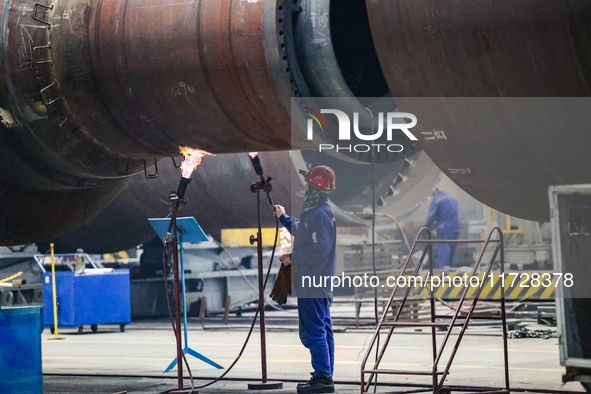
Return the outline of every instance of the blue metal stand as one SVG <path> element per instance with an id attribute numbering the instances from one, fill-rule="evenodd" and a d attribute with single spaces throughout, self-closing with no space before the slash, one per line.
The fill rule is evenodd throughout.
<path id="1" fill-rule="evenodd" d="M 202 242 L 207 241 L 207 237 L 201 228 L 193 217 L 177 218 L 177 229 L 179 236 L 179 251 L 181 278 L 182 304 L 184 339 L 184 347 L 182 351 L 184 355 L 190 355 L 218 369 L 224 369 L 222 366 L 194 350 L 189 347 L 188 342 L 187 305 L 186 304 L 185 274 L 184 261 L 184 251 L 183 242 Z M 168 227 L 170 219 L 148 219 L 158 236 L 163 239 Z M 176 357 L 164 371 L 166 373 L 170 371 L 179 363 Z"/>

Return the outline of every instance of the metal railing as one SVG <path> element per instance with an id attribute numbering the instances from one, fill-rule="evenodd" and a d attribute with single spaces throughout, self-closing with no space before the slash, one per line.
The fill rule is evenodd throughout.
<path id="1" fill-rule="evenodd" d="M 54 254 L 56 267 L 61 266 L 67 267 L 70 271 L 75 272 L 75 261 L 76 253 L 68 253 L 66 254 Z M 44 274 L 46 272 L 45 265 L 50 266 L 51 262 L 51 256 L 44 254 L 35 254 L 34 258 L 37 263 Z M 104 268 L 100 263 L 98 264 L 94 262 L 88 254 L 84 253 L 86 265 L 90 264 L 94 269 L 99 269 Z"/>
<path id="2" fill-rule="evenodd" d="M 485 239 L 469 240 L 448 240 L 432 239 L 430 229 L 422 228 L 417 235 L 410 252 L 402 268 L 402 273 L 407 269 L 410 259 L 418 245 L 426 245 L 412 275 L 417 275 L 424 262 L 427 255 L 429 256 L 429 272 L 428 277 L 433 278 L 433 245 L 439 243 L 444 244 L 477 243 L 484 244 L 472 271 L 470 277 L 477 273 L 482 261 L 484 253 L 487 247 L 492 244 L 495 248 L 480 285 L 471 299 L 473 300 L 465 315 L 460 316 L 470 287 L 465 287 L 457 307 L 453 315 L 437 315 L 435 308 L 435 298 L 432 283 L 429 287 L 430 321 L 422 322 L 403 322 L 399 321 L 402 310 L 411 293 L 412 287 L 408 286 L 402 299 L 399 303 L 395 313 L 393 321 L 386 321 L 388 313 L 394 301 L 398 289 L 398 283 L 394 286 L 390 297 L 385 307 L 362 362 L 360 388 L 362 394 L 368 392 L 373 380 L 377 378 L 377 374 L 400 375 L 420 375 L 432 377 L 432 387 L 428 389 L 411 390 L 405 392 L 432 392 L 436 394 L 442 394 L 450 391 L 443 386 L 470 320 L 480 318 L 472 316 L 477 304 L 482 290 L 487 284 L 498 254 L 500 258 L 500 274 L 504 274 L 504 265 L 503 232 L 499 227 L 492 228 Z M 380 369 L 380 364 L 396 327 L 431 327 L 433 364 L 430 371 L 411 371 Z M 486 317 L 487 320 L 502 320 L 503 339 L 505 388 L 493 391 L 486 391 L 486 393 L 509 393 L 510 388 L 509 379 L 506 318 L 505 309 L 505 290 L 501 285 L 501 311 L 500 316 L 492 317 Z M 453 327 L 461 327 L 453 349 L 443 371 L 438 371 L 438 367 L 447 344 L 451 335 Z M 368 359 L 374 348 L 381 332 L 384 328 L 388 329 L 385 340 L 378 352 L 372 368 L 367 368 Z M 439 327 L 447 329 L 443 340 L 438 349 L 436 332 Z M 495 234 L 499 235 L 497 239 L 493 239 Z M 426 235 L 426 239 L 421 239 L 422 235 Z"/>

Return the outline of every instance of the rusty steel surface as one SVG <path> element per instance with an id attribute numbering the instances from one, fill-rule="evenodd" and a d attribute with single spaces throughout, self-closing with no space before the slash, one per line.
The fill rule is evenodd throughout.
<path id="1" fill-rule="evenodd" d="M 591 16 L 591 4 L 584 0 L 568 0 L 547 1 L 541 0 L 464 2 L 457 0 L 441 1 L 427 0 L 408 1 L 402 0 L 374 0 L 366 2 L 374 42 L 382 68 L 393 97 L 489 97 L 590 96 L 591 56 L 589 52 L 589 39 Z"/>
<path id="2" fill-rule="evenodd" d="M 1 107 L 16 120 L 9 127 L 17 132 L 11 148 L 28 164 L 27 150 L 38 161 L 56 168 L 53 172 L 45 171 L 42 186 L 46 188 L 96 187 L 111 183 L 142 168 L 142 160 L 175 155 L 181 145 L 219 153 L 288 149 L 291 141 L 288 106 L 291 95 L 288 73 L 273 73 L 284 68 L 276 17 L 279 12 L 274 2 L 229 0 L 225 1 L 113 0 L 97 2 L 61 0 L 45 5 L 29 0 L 13 0 L 2 3 L 2 19 L 0 34 L 3 44 L 0 77 Z"/>
<path id="3" fill-rule="evenodd" d="M 396 97 L 584 97 L 590 96 L 591 74 L 591 3 L 583 0 L 565 1 L 526 0 L 522 1 L 435 1 L 373 0 L 366 2 L 375 47 L 392 95 Z M 439 167 L 464 190 L 487 205 L 514 216 L 540 221 L 549 219 L 548 186 L 567 183 L 591 183 L 588 131 L 586 127 L 578 128 L 559 126 L 555 129 L 541 129 L 536 133 L 499 128 L 473 127 L 465 124 L 460 128 L 452 128 L 453 136 L 444 143 L 419 137 L 422 147 Z M 547 108 L 560 116 L 560 109 Z"/>
<path id="4" fill-rule="evenodd" d="M 494 2 L 371 0 L 302 0 L 295 3 L 278 0 L 139 0 L 69 1 L 0 0 L 0 190 L 4 190 L 0 208 L 0 245 L 38 241 L 38 236 L 29 236 L 25 228 L 38 225 L 37 233 L 47 239 L 65 232 L 97 214 L 132 175 L 143 172 L 156 173 L 153 165 L 157 159 L 176 155 L 180 144 L 217 153 L 277 150 L 305 144 L 290 132 L 290 118 L 304 118 L 302 113 L 291 114 L 291 98 L 315 95 L 319 97 L 385 95 L 388 89 L 393 97 L 486 97 L 589 96 L 591 73 L 591 3 L 581 0 Z M 486 129 L 459 131 L 447 144 L 435 144 L 423 138 L 420 142 L 436 164 L 465 190 L 489 206 L 522 218 L 545 220 L 548 216 L 546 186 L 568 182 L 590 182 L 586 131 L 557 129 L 528 139 L 522 132 L 501 134 Z M 26 194 L 41 211 L 62 212 L 58 220 L 21 224 L 14 223 L 24 212 L 14 201 Z M 74 199 L 82 210 L 61 210 Z M 472 169 L 459 179 L 452 169 Z M 21 226 L 20 236 L 10 231 Z M 363 108 L 363 99 L 353 106 Z"/>
<path id="5" fill-rule="evenodd" d="M 264 4 L 276 11 L 274 2 L 228 0 L 222 1 L 132 0 L 99 2 L 90 20 L 90 30 L 94 35 L 90 43 L 92 61 L 105 102 L 117 123 L 124 126 L 121 131 L 133 139 L 143 152 L 147 150 L 162 155 L 172 152 L 182 144 L 215 153 L 238 152 L 289 148 L 288 113 L 281 100 L 280 90 L 289 88 L 287 84 L 278 87 L 268 64 L 280 60 L 268 58 L 265 48 L 266 40 L 272 37 L 279 46 L 274 13 L 272 19 L 263 17 Z M 73 9 L 64 2 L 64 11 Z M 278 45 L 273 54 L 279 56 Z M 126 144 L 121 150 L 129 149 Z"/>
<path id="6" fill-rule="evenodd" d="M 305 45 L 326 33 L 331 9 L 328 1 L 306 0 L 295 3 L 278 0 L 245 1 L 240 0 L 136 0 L 70 1 L 0 0 L 0 188 L 8 191 L 0 206 L 0 245 L 40 241 L 39 235 L 27 236 L 27 232 L 11 233 L 22 211 L 7 196 L 18 196 L 26 190 L 34 203 L 48 211 L 61 211 L 60 220 L 40 224 L 38 231 L 46 239 L 56 236 L 95 216 L 131 175 L 143 172 L 148 176 L 157 173 L 154 164 L 158 159 L 176 155 L 181 145 L 217 153 L 223 153 L 290 149 L 290 144 L 307 145 L 302 137 L 290 135 L 291 98 L 311 94 L 307 84 L 314 85 L 314 94 L 331 97 L 336 93 L 330 85 L 318 83 L 317 68 L 337 79 L 341 86 L 349 85 L 355 59 L 338 60 L 332 44 L 343 46 L 343 33 L 316 46 L 320 51 L 298 51 L 297 46 Z M 85 208 L 85 212 L 59 210 L 72 199 Z M 380 70 L 375 54 L 362 58 L 375 70 Z M 323 25 L 314 23 L 316 9 L 323 11 Z M 369 40 L 369 27 L 365 18 L 363 40 Z M 345 95 L 362 94 L 359 90 L 344 89 Z M 372 73 L 365 72 L 362 81 L 373 81 Z M 343 76 L 339 68 L 347 65 Z M 20 224 L 24 228 L 33 224 Z"/>
<path id="7" fill-rule="evenodd" d="M 59 1 L 0 0 L 0 117 L 0 204 L 0 244 L 28 243 L 54 237 L 89 220 L 108 204 L 132 175 L 137 173 L 156 174 L 154 163 L 162 157 L 178 156 L 179 146 L 185 145 L 215 153 L 286 149 L 291 145 L 289 106 L 293 90 L 284 58 L 286 50 L 281 22 L 282 1 L 197 1 L 157 0 Z M 30 212 L 43 212 L 38 222 L 31 221 Z"/>

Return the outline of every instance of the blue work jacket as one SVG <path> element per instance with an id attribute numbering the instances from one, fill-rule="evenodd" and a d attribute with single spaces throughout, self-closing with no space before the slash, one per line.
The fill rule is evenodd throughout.
<path id="1" fill-rule="evenodd" d="M 459 233 L 460 229 L 459 220 L 459 211 L 457 199 L 452 195 L 442 191 L 440 191 L 433 196 L 430 203 L 426 225 L 427 227 L 431 227 L 436 221 L 436 231 L 441 234 L 455 233 Z"/>
<path id="2" fill-rule="evenodd" d="M 330 206 L 325 202 L 304 212 L 299 220 L 283 213 L 279 220 L 295 238 L 291 258 L 292 264 L 297 265 L 298 269 L 295 280 L 294 285 L 297 296 L 301 298 L 313 298 L 332 297 L 330 277 L 335 276 L 336 264 L 336 229 L 335 220 Z M 308 280 L 303 287 L 301 279 L 306 276 L 311 278 L 312 286 L 308 286 Z M 325 287 L 325 277 L 329 277 Z M 322 283 L 321 287 L 314 286 Z"/>

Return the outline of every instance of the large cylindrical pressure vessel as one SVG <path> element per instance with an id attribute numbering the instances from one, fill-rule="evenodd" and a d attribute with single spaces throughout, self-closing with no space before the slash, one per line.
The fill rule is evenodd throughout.
<path id="1" fill-rule="evenodd" d="M 488 124 L 471 124 L 461 99 L 451 111 L 440 105 L 441 113 L 455 116 L 454 122 L 448 120 L 445 138 L 434 138 L 432 133 L 416 134 L 423 148 L 443 172 L 467 192 L 489 206 L 517 217 L 541 221 L 549 219 L 548 186 L 570 183 L 591 183 L 591 157 L 588 153 L 591 142 L 586 112 L 591 101 L 545 100 L 539 97 L 588 98 L 591 94 L 591 2 L 584 0 L 456 1 L 406 0 L 374 0 L 366 2 L 374 44 L 391 93 L 395 97 L 479 97 L 532 97 L 531 102 L 517 101 L 497 102 L 496 107 L 507 106 L 511 108 Z M 521 115 L 535 112 L 542 114 L 539 118 L 525 121 Z M 562 122 L 567 117 L 579 117 L 569 122 Z M 488 100 L 487 111 L 495 104 Z"/>
<path id="2" fill-rule="evenodd" d="M 0 244 L 24 243 L 40 240 L 25 229 L 33 224 L 14 223 L 21 215 L 14 202 L 24 193 L 36 199 L 35 206 L 46 214 L 38 232 L 50 238 L 86 221 L 100 210 L 131 175 L 144 172 L 146 177 L 157 176 L 156 162 L 163 157 L 177 156 L 180 145 L 216 153 L 285 150 L 293 146 L 310 146 L 304 136 L 291 131 L 292 97 L 316 96 L 353 98 L 366 95 L 387 95 L 387 89 L 371 40 L 367 16 L 363 5 L 350 14 L 335 1 L 323 0 L 284 1 L 280 0 L 0 0 L 0 117 L 0 188 L 10 191 L 2 201 L 0 220 L 0 234 Z M 393 161 L 419 150 L 419 146 L 400 133 L 394 136 L 408 149 L 404 152 L 378 156 L 379 161 Z M 56 208 L 71 205 L 72 198 L 85 207 L 84 215 L 77 210 L 66 212 Z M 354 107 L 360 109 L 365 124 L 371 124 L 363 103 L 354 101 Z M 348 41 L 355 41 L 356 57 L 346 49 Z M 353 154 L 355 160 L 369 161 L 370 154 Z M 354 16 L 355 24 L 342 15 Z M 322 82 L 329 75 L 332 83 Z"/>

